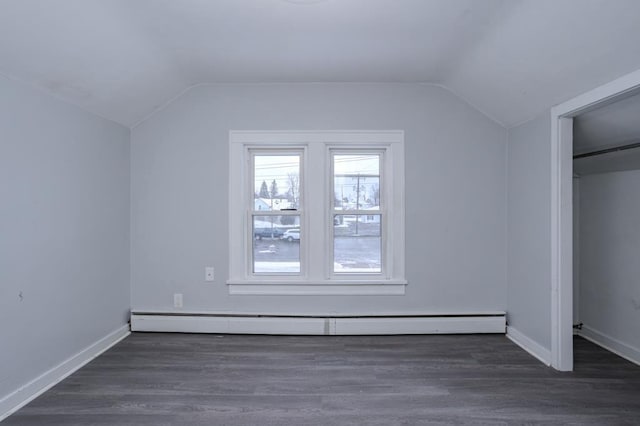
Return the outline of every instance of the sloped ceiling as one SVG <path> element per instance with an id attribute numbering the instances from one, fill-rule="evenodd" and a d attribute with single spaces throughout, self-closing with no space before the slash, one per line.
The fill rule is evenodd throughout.
<path id="1" fill-rule="evenodd" d="M 300 82 L 397 82 L 441 84 L 507 128 L 537 116 L 551 106 L 640 68 L 640 0 L 105 0 L 0 0 L 0 74 L 38 87 L 94 113 L 127 126 L 133 126 L 191 86 L 198 84 Z"/>

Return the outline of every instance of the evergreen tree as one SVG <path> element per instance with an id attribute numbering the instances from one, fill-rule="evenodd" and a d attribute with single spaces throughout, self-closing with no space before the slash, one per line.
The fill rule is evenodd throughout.
<path id="1" fill-rule="evenodd" d="M 263 181 L 260 188 L 259 197 L 262 198 L 269 198 L 269 193 L 266 181 Z"/>
<path id="2" fill-rule="evenodd" d="M 278 189 L 276 180 L 274 179 L 271 184 L 270 191 L 270 195 L 272 199 L 276 198 L 278 194 Z"/>

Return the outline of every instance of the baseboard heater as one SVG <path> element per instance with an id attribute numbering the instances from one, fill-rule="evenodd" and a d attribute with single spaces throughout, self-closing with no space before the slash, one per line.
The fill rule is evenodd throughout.
<path id="1" fill-rule="evenodd" d="M 153 312 L 133 311 L 131 315 L 131 330 L 142 332 L 171 332 L 194 333 L 290 335 L 391 335 L 414 334 L 438 334 L 505 333 L 506 327 L 505 312 L 463 314 L 409 315 L 311 315 L 233 314 L 170 312 Z"/>

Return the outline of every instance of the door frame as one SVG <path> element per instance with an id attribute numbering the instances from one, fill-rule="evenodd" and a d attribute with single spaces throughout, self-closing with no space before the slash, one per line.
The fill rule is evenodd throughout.
<path id="1" fill-rule="evenodd" d="M 640 90 L 640 70 L 637 70 L 558 105 L 551 108 L 551 366 L 557 370 L 566 371 L 573 371 L 573 216 L 573 192 L 572 188 L 573 168 L 573 117 L 585 111 L 611 103 L 633 92 Z"/>

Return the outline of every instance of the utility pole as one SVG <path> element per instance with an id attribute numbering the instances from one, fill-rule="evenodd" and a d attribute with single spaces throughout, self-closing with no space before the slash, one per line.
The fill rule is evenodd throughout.
<path id="1" fill-rule="evenodd" d="M 358 173 L 357 178 L 357 187 L 356 191 L 357 195 L 356 204 L 356 213 L 359 209 L 360 199 L 360 173 Z M 357 214 L 356 215 L 356 219 L 355 236 L 359 235 L 358 230 L 358 226 L 359 218 Z"/>
<path id="2" fill-rule="evenodd" d="M 274 239 L 274 216 L 270 216 L 271 230 L 271 239 Z M 271 211 L 273 211 L 273 195 L 274 194 L 270 193 L 271 198 L 270 196 Z"/>

